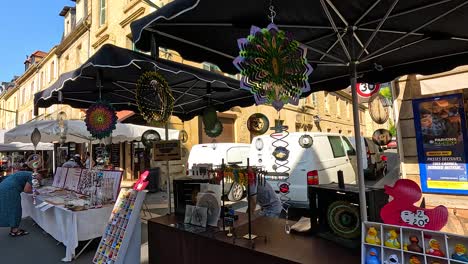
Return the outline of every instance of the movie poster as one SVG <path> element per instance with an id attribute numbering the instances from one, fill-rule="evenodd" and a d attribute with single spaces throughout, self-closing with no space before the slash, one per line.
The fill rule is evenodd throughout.
<path id="1" fill-rule="evenodd" d="M 468 185 L 465 144 L 466 138 L 466 121 L 463 103 L 463 99 L 461 94 L 455 94 L 453 95 L 413 100 L 413 107 L 421 181 L 421 187 L 424 192 L 454 194 L 468 194 Z"/>

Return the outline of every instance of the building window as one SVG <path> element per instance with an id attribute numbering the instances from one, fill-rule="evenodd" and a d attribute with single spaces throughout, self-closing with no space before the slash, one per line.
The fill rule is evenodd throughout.
<path id="1" fill-rule="evenodd" d="M 317 98 L 315 93 L 312 93 L 310 96 L 311 100 L 311 103 L 312 107 L 315 107 L 313 108 L 317 107 Z"/>
<path id="2" fill-rule="evenodd" d="M 336 99 L 336 103 L 337 115 L 338 118 L 341 118 L 341 108 L 340 104 L 341 102 L 339 97 L 337 95 Z"/>
<path id="3" fill-rule="evenodd" d="M 21 101 L 20 99 L 22 105 L 23 103 L 24 105 L 26 96 L 26 91 L 25 90 L 27 89 L 23 88 L 22 89 L 21 95 L 22 93 L 21 97 Z"/>
<path id="4" fill-rule="evenodd" d="M 50 75 L 49 73 L 50 78 L 49 82 L 53 82 L 51 81 L 55 80 L 55 63 L 53 60 L 50 65 Z"/>
<path id="5" fill-rule="evenodd" d="M 39 89 L 42 88 L 45 86 L 44 73 L 42 70 L 40 77 L 41 75 L 40 80 L 40 87 L 39 85 L 37 90 L 41 90 Z"/>
<path id="6" fill-rule="evenodd" d="M 325 113 L 327 113 L 328 115 L 329 111 L 329 97 L 328 99 L 329 95 L 328 92 L 325 92 L 324 97 L 324 103 L 325 105 L 324 110 L 325 108 Z"/>
<path id="7" fill-rule="evenodd" d="M 101 26 L 105 24 L 106 22 L 106 0 L 99 0 L 99 25 Z"/>
<path id="8" fill-rule="evenodd" d="M 349 106 L 350 105 L 348 101 L 346 101 L 346 112 L 348 113 L 346 113 L 348 121 L 350 118 L 350 114 L 351 110 Z"/>

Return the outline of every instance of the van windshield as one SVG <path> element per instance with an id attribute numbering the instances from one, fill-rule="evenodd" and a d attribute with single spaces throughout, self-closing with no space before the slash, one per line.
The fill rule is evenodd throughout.
<path id="1" fill-rule="evenodd" d="M 235 164 L 241 166 L 247 166 L 247 160 L 249 153 L 249 147 L 232 147 L 227 150 L 226 157 L 226 162 L 231 165 Z"/>

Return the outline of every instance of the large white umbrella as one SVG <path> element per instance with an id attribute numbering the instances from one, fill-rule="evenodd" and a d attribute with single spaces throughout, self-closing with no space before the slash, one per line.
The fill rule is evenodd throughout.
<path id="1" fill-rule="evenodd" d="M 58 142 L 60 138 L 60 133 L 59 125 L 57 120 L 37 120 L 20 125 L 5 133 L 4 137 L 5 143 L 18 142 L 27 143 L 31 143 L 31 133 L 37 127 L 41 134 L 41 142 L 49 143 L 50 142 Z M 152 127 L 121 123 L 117 123 L 116 128 L 112 133 L 112 142 L 116 143 L 128 141 L 140 141 L 143 133 L 149 129 L 156 130 L 160 135 L 162 140 L 165 140 L 165 129 Z M 80 120 L 67 120 L 65 123 L 67 137 L 66 142 L 85 143 L 92 141 L 96 144 L 100 140 L 95 140 L 87 130 L 85 122 Z M 169 129 L 168 139 L 177 139 L 179 134 L 179 130 Z"/>

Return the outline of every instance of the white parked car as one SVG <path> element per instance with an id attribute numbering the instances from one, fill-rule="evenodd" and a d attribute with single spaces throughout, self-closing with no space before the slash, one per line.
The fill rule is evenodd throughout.
<path id="1" fill-rule="evenodd" d="M 280 173 L 283 168 L 278 168 L 273 155 L 275 148 L 272 144 L 274 140 L 270 135 L 264 135 L 256 137 L 252 140 L 251 148 L 249 156 L 251 165 L 260 167 L 264 170 L 269 172 L 266 176 L 266 180 L 271 184 L 277 194 L 280 195 L 280 190 L 279 186 L 287 179 L 290 184 L 288 197 L 291 199 L 289 203 L 291 207 L 302 208 L 308 208 L 309 204 L 307 190 L 308 185 L 328 184 L 332 182 L 338 182 L 337 174 L 339 170 L 343 171 L 345 183 L 356 183 L 356 175 L 352 164 L 356 158 L 354 149 L 349 141 L 344 135 L 328 133 L 292 132 L 284 139 L 288 146 L 289 154 L 287 167 L 289 167 L 288 176 L 283 176 L 270 172 L 275 172 L 275 166 Z M 299 138 L 304 135 L 309 135 L 313 140 L 313 145 L 309 148 L 304 148 L 299 145 Z M 281 138 L 283 134 L 275 134 L 275 138 Z M 282 143 L 278 142 L 275 144 L 279 145 Z"/>
<path id="2" fill-rule="evenodd" d="M 223 158 L 225 164 L 230 165 L 247 166 L 247 160 L 250 148 L 250 144 L 234 143 L 208 143 L 206 144 L 199 144 L 193 146 L 189 154 L 187 168 L 187 176 L 194 178 L 203 178 L 207 176 L 207 170 L 222 164 Z M 244 197 L 245 191 L 245 186 L 227 181 L 225 183 L 224 193 L 227 194 L 229 200 L 234 201 L 239 201 Z"/>

